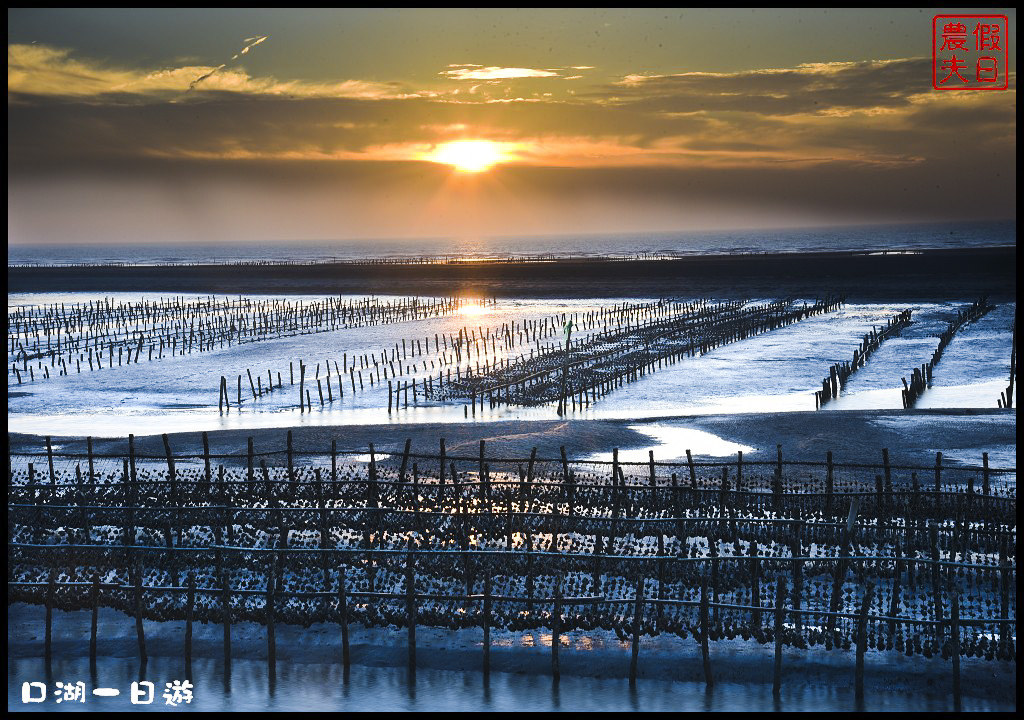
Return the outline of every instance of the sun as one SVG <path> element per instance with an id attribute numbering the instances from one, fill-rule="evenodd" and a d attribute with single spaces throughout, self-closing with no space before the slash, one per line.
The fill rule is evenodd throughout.
<path id="1" fill-rule="evenodd" d="M 450 165 L 460 172 L 469 173 L 478 173 L 486 171 L 498 163 L 509 158 L 498 143 L 485 140 L 461 140 L 441 144 L 431 153 L 427 155 L 426 159 L 436 162 Z"/>

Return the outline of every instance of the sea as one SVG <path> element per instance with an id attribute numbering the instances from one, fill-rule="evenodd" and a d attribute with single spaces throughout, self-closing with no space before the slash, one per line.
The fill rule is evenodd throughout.
<path id="1" fill-rule="evenodd" d="M 343 240 L 294 240 L 273 242 L 148 244 L 143 237 L 134 242 L 103 244 L 19 244 L 16 236 L 8 239 L 8 266 L 132 263 L 142 265 L 178 265 L 224 263 L 298 263 L 350 262 L 360 260 L 474 260 L 515 258 L 672 256 L 766 253 L 799 253 L 828 251 L 911 252 L 927 249 L 1016 246 L 1016 220 L 988 221 L 945 223 L 914 223 L 785 229 L 510 237 L 463 237 Z"/>

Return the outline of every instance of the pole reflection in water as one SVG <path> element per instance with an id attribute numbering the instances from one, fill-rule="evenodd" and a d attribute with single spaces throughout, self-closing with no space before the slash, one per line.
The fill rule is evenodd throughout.
<path id="1" fill-rule="evenodd" d="M 353 666 L 347 675 L 341 665 L 278 663 L 277 676 L 268 674 L 266 662 L 235 658 L 232 675 L 225 675 L 222 661 L 196 658 L 191 702 L 174 709 L 211 712 L 307 711 L 464 711 L 481 710 L 528 712 L 568 710 L 579 711 L 672 711 L 855 710 L 853 687 L 822 687 L 800 684 L 784 685 L 779 698 L 773 699 L 771 684 L 718 683 L 708 691 L 703 683 L 640 678 L 632 689 L 626 677 L 580 677 L 563 674 L 559 683 L 553 683 L 550 675 L 494 672 L 485 684 L 481 672 L 442 670 L 421 667 L 412 675 L 407 668 Z M 52 694 L 56 682 L 86 682 L 85 704 L 75 704 L 75 709 L 111 711 L 170 709 L 164 696 L 166 684 L 184 678 L 180 658 L 151 657 L 143 675 L 137 659 L 99 657 L 94 675 L 90 675 L 88 658 L 53 659 L 52 674 L 47 675 L 43 658 L 8 658 L 8 708 L 22 710 L 61 710 Z M 865 700 L 864 710 L 947 711 L 952 708 L 952 697 L 873 688 Z M 49 691 L 46 702 L 22 704 L 22 682 L 46 682 Z M 964 711 L 1010 710 L 1014 702 L 964 697 Z M 152 703 L 133 705 L 130 700 L 132 682 L 142 678 L 154 684 Z M 97 697 L 91 692 L 98 687 L 119 689 L 118 697 Z"/>

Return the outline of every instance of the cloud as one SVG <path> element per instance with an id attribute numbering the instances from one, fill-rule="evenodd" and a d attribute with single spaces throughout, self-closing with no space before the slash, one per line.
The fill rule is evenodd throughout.
<path id="1" fill-rule="evenodd" d="M 69 50 L 34 44 L 14 44 L 8 46 L 8 93 L 47 96 L 81 97 L 110 92 L 119 92 L 127 88 L 138 87 L 152 78 L 154 74 L 104 67 L 98 63 L 71 59 Z M 182 76 L 180 90 L 188 85 Z"/>
<path id="2" fill-rule="evenodd" d="M 131 69 L 111 67 L 97 61 L 72 58 L 69 50 L 34 44 L 14 44 L 8 46 L 8 101 L 22 103 L 41 98 L 87 99 L 93 102 L 123 102 L 138 103 L 175 101 L 183 93 L 195 87 L 190 96 L 210 96 L 218 94 L 285 96 L 296 98 L 351 98 L 374 99 L 413 97 L 432 93 L 413 91 L 399 83 L 349 79 L 333 82 L 316 82 L 297 80 L 281 80 L 271 77 L 254 77 L 238 67 L 193 65 L 153 70 Z M 259 42 L 250 42 L 245 48 L 255 47 Z"/>
<path id="3" fill-rule="evenodd" d="M 907 106 L 914 95 L 931 92 L 931 58 L 908 58 L 898 60 L 815 63 L 802 64 L 792 68 L 762 69 L 729 73 L 693 72 L 664 75 L 627 75 L 619 81 L 596 90 L 591 97 L 602 102 L 631 105 L 657 112 L 737 111 L 777 115 L 851 108 L 885 108 Z"/>
<path id="4" fill-rule="evenodd" d="M 439 75 L 458 80 L 492 80 L 513 79 L 558 77 L 559 73 L 552 70 L 547 70 L 527 68 L 501 67 L 492 66 L 488 67 L 477 65 L 449 65 L 450 70 L 442 71 Z"/>
<path id="5" fill-rule="evenodd" d="M 810 113 L 780 116 L 733 112 L 660 113 L 639 111 L 633 106 L 564 102 L 541 97 L 455 102 L 446 97 L 409 96 L 400 98 L 274 95 L 205 91 L 209 97 L 202 103 L 108 104 L 71 102 L 61 99 L 9 106 L 9 164 L 18 168 L 159 158 L 209 162 L 246 160 L 334 162 L 339 161 L 415 161 L 426 145 L 471 137 L 518 144 L 517 163 L 530 166 L 590 168 L 636 166 L 747 168 L 768 166 L 809 167 L 834 163 L 895 168 L 928 162 L 970 149 L 983 152 L 1000 143 L 1014 142 L 1015 118 L 1004 97 L 973 98 L 974 110 L 961 107 L 953 123 L 943 123 L 940 100 L 916 101 L 893 113 L 826 116 Z"/>
<path id="6" fill-rule="evenodd" d="M 547 192 L 614 196 L 639 203 L 654 198 L 670 207 L 678 197 L 729 198 L 729 202 L 854 212 L 856 202 L 878 217 L 902 204 L 916 212 L 946 212 L 947 201 L 930 195 L 940 183 L 960 201 L 995 216 L 1013 215 L 1016 127 L 1015 92 L 943 93 L 930 90 L 930 61 L 914 58 L 883 62 L 823 63 L 731 73 L 630 74 L 605 84 L 550 83 L 553 95 L 526 92 L 514 83 L 492 81 L 495 75 L 517 70 L 569 75 L 568 71 L 453 65 L 448 72 L 475 71 L 488 76 L 463 85 L 464 76 L 443 74 L 432 89 L 412 88 L 401 83 L 357 80 L 313 81 L 255 77 L 236 67 L 220 68 L 184 97 L 189 82 L 215 68 L 193 64 L 165 69 L 127 69 L 73 57 L 67 50 L 35 45 L 9 45 L 8 135 L 9 179 L 71 177 L 156 177 L 175 169 L 184 177 L 229 176 L 232 183 L 248 182 L 254 172 L 290 188 L 306 177 L 344 176 L 343 187 L 358 187 L 366 177 L 388 188 L 387 176 L 416 176 L 430 187 L 445 171 L 423 168 L 423 149 L 452 139 L 483 138 L 515 146 L 515 161 L 494 172 L 522 193 Z"/>

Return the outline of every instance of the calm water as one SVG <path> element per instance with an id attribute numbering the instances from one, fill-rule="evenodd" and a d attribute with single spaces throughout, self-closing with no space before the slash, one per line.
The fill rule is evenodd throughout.
<path id="1" fill-rule="evenodd" d="M 851 711 L 857 709 L 852 684 L 833 687 L 785 686 L 778 701 L 772 698 L 771 686 L 720 682 L 708 693 L 703 683 L 640 679 L 633 689 L 625 678 L 563 677 L 557 686 L 545 675 L 492 673 L 487 684 L 479 672 L 418 669 L 413 680 L 403 668 L 353 666 L 347 680 L 340 665 L 303 665 L 279 662 L 275 681 L 270 681 L 265 662 L 236 660 L 227 684 L 220 661 L 198 660 L 193 663 L 193 702 L 175 709 L 210 712 L 303 711 L 504 711 L 527 712 L 552 711 L 767 711 Z M 140 679 L 138 664 L 134 659 L 100 658 L 94 678 L 90 673 L 87 660 L 56 660 L 48 680 L 42 659 L 8 659 L 8 710 L 64 711 L 92 711 L 169 710 L 162 696 L 166 682 L 185 679 L 179 659 L 151 658 L 143 679 L 155 683 L 154 702 L 149 705 L 132 705 L 128 699 L 131 683 Z M 951 711 L 951 699 L 939 692 L 932 695 L 871 689 L 862 708 L 869 711 Z M 86 703 L 55 703 L 51 693 L 56 682 L 86 682 Z M 52 696 L 46 703 L 22 704 L 22 682 L 47 682 Z M 1013 704 L 965 696 L 964 711 L 1013 710 Z M 120 689 L 120 697 L 93 697 L 90 691 L 97 686 Z"/>
<path id="2" fill-rule="evenodd" d="M 468 418 L 464 402 L 418 402 L 388 414 L 387 384 L 375 384 L 304 413 L 297 408 L 296 389 L 289 385 L 289 364 L 302 360 L 314 370 L 318 364 L 366 353 L 374 355 L 403 341 L 483 327 L 500 330 L 504 322 L 546 318 L 562 312 L 584 312 L 620 302 L 614 298 L 599 299 L 501 300 L 481 314 L 455 316 L 281 338 L 206 352 L 19 384 L 8 372 L 8 420 L 11 431 L 55 435 L 123 436 L 126 418 L 138 434 L 179 431 L 354 424 L 454 423 L 558 419 L 556 406 L 480 408 Z M 572 418 L 599 420 L 636 420 L 712 414 L 814 411 L 814 393 L 831 364 L 851 357 L 864 334 L 896 313 L 912 307 L 916 322 L 900 336 L 887 341 L 825 411 L 902 408 L 901 379 L 932 356 L 938 334 L 967 302 L 855 304 L 677 362 L 622 387 L 587 408 L 574 410 Z M 1006 303 L 958 333 L 935 370 L 934 385 L 917 404 L 923 408 L 993 408 L 1008 378 L 1015 303 Z M 254 376 L 281 375 L 285 388 L 222 415 L 217 406 L 220 377 L 245 376 L 250 369 Z M 676 450 L 656 449 L 663 459 L 689 446 L 700 454 L 731 455 L 747 448 L 715 443 L 711 437 L 675 441 Z M 96 296 L 84 293 L 8 295 L 8 307 L 37 303 L 87 302 Z M 140 294 L 107 293 L 113 301 L 138 301 Z M 438 370 L 419 368 L 412 376 L 436 378 Z M 497 349 L 499 355 L 516 356 L 528 347 L 518 346 L 511 350 Z"/>
<path id="3" fill-rule="evenodd" d="M 739 253 L 796 252 L 852 250 L 912 250 L 926 248 L 951 248 L 1016 245 L 1015 221 L 992 222 L 905 224 L 772 230 L 752 230 L 676 233 L 640 233 L 605 235 L 566 235 L 527 237 L 403 239 L 362 241 L 308 242 L 297 241 L 276 243 L 224 245 L 197 244 L 52 246 L 8 245 L 8 265 L 33 264 L 62 264 L 128 262 L 144 264 L 172 264 L 267 261 L 306 262 L 378 258 L 427 257 L 488 258 L 530 255 L 585 256 L 630 255 L 645 253 L 672 255 Z"/>

